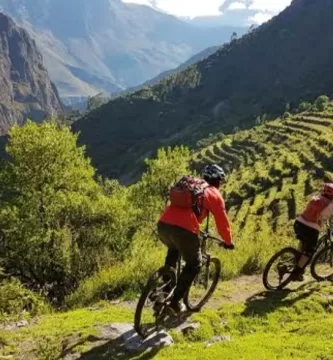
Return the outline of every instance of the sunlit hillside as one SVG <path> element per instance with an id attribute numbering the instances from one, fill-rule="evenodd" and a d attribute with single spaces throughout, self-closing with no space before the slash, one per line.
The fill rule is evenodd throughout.
<path id="1" fill-rule="evenodd" d="M 324 112 L 306 112 L 294 115 L 285 114 L 283 118 L 267 122 L 250 130 L 239 132 L 204 148 L 194 154 L 195 167 L 199 170 L 205 164 L 209 162 L 216 162 L 228 169 L 229 177 L 225 190 L 230 215 L 234 229 L 239 239 L 251 237 L 258 238 L 272 234 L 286 234 L 286 230 L 295 218 L 310 195 L 319 188 L 322 181 L 333 180 L 333 161 L 332 157 L 333 143 L 333 105 L 329 104 Z"/>

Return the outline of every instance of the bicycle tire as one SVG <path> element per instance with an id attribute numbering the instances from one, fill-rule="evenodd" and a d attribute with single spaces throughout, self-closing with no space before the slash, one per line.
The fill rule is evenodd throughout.
<path id="1" fill-rule="evenodd" d="M 310 268 L 310 271 L 312 276 L 315 280 L 320 281 L 333 280 L 332 276 L 333 274 L 333 268 L 332 270 L 332 274 L 324 277 L 319 275 L 318 274 L 316 270 L 316 266 L 318 262 L 322 255 L 329 251 L 332 251 L 333 253 L 333 245 L 328 245 L 330 246 L 327 246 L 322 249 L 314 255 Z"/>
<path id="2" fill-rule="evenodd" d="M 297 260 L 300 254 L 297 250 L 291 247 L 287 247 L 282 249 L 272 256 L 270 260 L 268 262 L 264 270 L 263 275 L 263 279 L 262 277 L 264 287 L 268 290 L 281 290 L 287 286 L 291 281 L 291 274 L 281 283 L 277 286 L 273 286 L 269 283 L 268 278 L 268 276 L 272 266 L 277 259 L 283 255 L 290 253 L 295 259 L 295 265 L 296 267 Z"/>
<path id="3" fill-rule="evenodd" d="M 176 273 L 174 269 L 166 267 L 163 267 L 154 273 L 149 279 L 145 287 L 142 292 L 137 305 L 134 318 L 134 329 L 142 338 L 146 338 L 149 334 L 142 326 L 142 312 L 145 304 L 151 292 L 154 288 L 161 277 L 165 276 L 169 276 L 171 280 L 171 287 L 174 287 L 176 284 Z"/>
<path id="4" fill-rule="evenodd" d="M 185 304 L 188 311 L 195 312 L 199 312 L 202 308 L 209 300 L 213 294 L 217 286 L 220 277 L 221 271 L 221 263 L 219 259 L 214 257 L 213 257 L 209 259 L 209 269 L 212 263 L 213 264 L 215 265 L 215 271 L 213 279 L 213 281 L 206 294 L 199 302 L 199 303 L 195 305 L 191 304 L 190 297 L 189 299 L 191 287 L 193 286 L 193 282 L 190 288 L 186 293 L 184 297 L 184 304 Z M 204 265 L 202 268 L 206 267 Z"/>

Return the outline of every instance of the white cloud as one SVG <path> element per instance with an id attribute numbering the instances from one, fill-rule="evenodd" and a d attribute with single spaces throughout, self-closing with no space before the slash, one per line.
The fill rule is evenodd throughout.
<path id="1" fill-rule="evenodd" d="M 252 3 L 250 4 L 249 9 L 258 10 L 262 12 L 266 11 L 271 12 L 276 14 L 277 13 L 281 11 L 285 8 L 290 4 L 292 0 L 252 0 Z"/>
<path id="2" fill-rule="evenodd" d="M 151 6 L 152 4 L 153 3 L 149 0 L 123 0 L 124 3 L 127 3 L 138 4 Z"/>
<path id="3" fill-rule="evenodd" d="M 245 3 L 244 3 L 237 1 L 232 3 L 231 3 L 228 8 L 228 10 L 242 10 L 247 8 Z"/>
<path id="4" fill-rule="evenodd" d="M 213 16 L 222 14 L 219 9 L 225 0 L 157 0 L 156 3 L 158 8 L 168 13 L 181 17 L 188 17 L 193 18 L 197 16 Z M 152 5 L 153 1 L 149 0 L 123 0 L 123 2 L 134 3 L 139 3 L 148 5 Z"/>
<path id="5" fill-rule="evenodd" d="M 265 22 L 266 22 L 271 19 L 273 15 L 270 13 L 259 12 L 249 18 L 249 23 L 252 24 L 260 25 Z"/>
<path id="6" fill-rule="evenodd" d="M 228 0 L 121 0 L 126 3 L 132 3 L 148 5 L 159 9 L 170 14 L 181 17 L 187 17 L 192 18 L 200 16 L 217 16 L 222 14 L 220 9 L 225 2 L 227 6 L 230 1 L 226 2 Z M 248 3 L 248 9 L 258 11 L 254 16 L 248 20 L 254 22 L 257 24 L 267 20 L 281 11 L 290 4 L 292 0 L 237 0 L 231 2 L 226 11 L 227 12 L 233 10 L 245 10 Z M 226 12 L 225 17 L 229 15 Z"/>

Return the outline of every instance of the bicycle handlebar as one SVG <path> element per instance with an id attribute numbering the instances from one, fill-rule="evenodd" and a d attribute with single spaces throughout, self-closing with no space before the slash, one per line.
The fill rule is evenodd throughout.
<path id="1" fill-rule="evenodd" d="M 204 231 L 200 231 L 200 235 L 207 239 L 210 239 L 220 243 L 223 242 L 222 240 L 218 238 L 213 236 L 208 232 Z"/>
<path id="2" fill-rule="evenodd" d="M 219 238 L 213 236 L 208 232 L 204 231 L 200 231 L 200 234 L 206 239 L 210 239 L 218 243 L 218 245 L 225 248 L 226 249 L 230 248 L 232 247 L 228 247 L 224 241 Z"/>

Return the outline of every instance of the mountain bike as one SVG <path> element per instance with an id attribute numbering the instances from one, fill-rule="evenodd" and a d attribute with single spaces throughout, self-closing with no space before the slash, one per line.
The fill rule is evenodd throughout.
<path id="1" fill-rule="evenodd" d="M 184 265 L 180 256 L 177 263 L 176 269 L 165 266 L 156 271 L 149 279 L 147 284 L 142 293 L 137 305 L 134 320 L 134 328 L 139 335 L 145 338 L 166 324 L 167 320 L 174 315 L 169 306 L 181 272 Z M 221 263 L 219 259 L 210 255 L 207 250 L 207 240 L 209 239 L 221 244 L 221 240 L 215 237 L 210 235 L 208 231 L 200 231 L 200 242 L 202 253 L 202 266 L 199 274 L 197 275 L 190 288 L 185 295 L 183 301 L 188 311 L 193 312 L 198 312 L 208 301 L 211 297 L 217 286 L 221 271 Z M 149 314 L 149 310 L 152 310 L 152 314 Z"/>
<path id="2" fill-rule="evenodd" d="M 291 247 L 286 247 L 278 252 L 271 258 L 267 264 L 263 274 L 263 284 L 267 290 L 280 290 L 284 288 L 292 281 L 291 274 L 296 267 L 299 260 L 302 255 L 302 253 Z M 310 271 L 313 278 L 318 281 L 333 280 L 333 243 L 332 234 L 333 230 L 332 223 L 328 222 L 326 231 L 319 240 L 314 255 L 311 260 Z"/>

